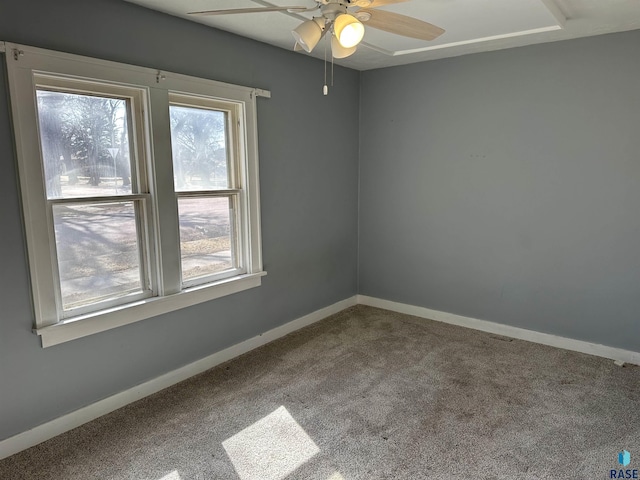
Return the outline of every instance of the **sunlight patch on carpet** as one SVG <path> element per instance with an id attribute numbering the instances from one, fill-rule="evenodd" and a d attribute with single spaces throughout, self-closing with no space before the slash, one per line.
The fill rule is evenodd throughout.
<path id="1" fill-rule="evenodd" d="M 182 480 L 177 470 L 174 470 L 174 471 L 166 475 L 159 479 L 157 480 Z"/>
<path id="2" fill-rule="evenodd" d="M 236 471 L 242 480 L 247 480 L 259 478 L 263 480 L 282 480 L 318 453 L 320 449 L 293 418 L 283 405 L 270 414 L 226 440 L 222 444 Z"/>

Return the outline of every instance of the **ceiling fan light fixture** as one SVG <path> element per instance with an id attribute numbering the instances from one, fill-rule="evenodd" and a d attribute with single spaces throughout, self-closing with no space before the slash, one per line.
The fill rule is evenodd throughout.
<path id="1" fill-rule="evenodd" d="M 362 41 L 364 34 L 364 26 L 355 16 L 348 14 L 341 14 L 336 19 L 334 23 L 334 32 L 341 46 L 348 49 L 356 46 Z"/>
<path id="2" fill-rule="evenodd" d="M 331 46 L 332 56 L 337 59 L 347 58 L 356 52 L 357 46 L 352 47 L 348 48 L 343 47 L 335 36 L 332 36 L 331 41 Z"/>
<path id="3" fill-rule="evenodd" d="M 309 20 L 304 22 L 291 32 L 296 41 L 305 51 L 309 53 L 313 50 L 320 40 L 322 35 L 323 30 L 318 21 L 314 20 Z"/>

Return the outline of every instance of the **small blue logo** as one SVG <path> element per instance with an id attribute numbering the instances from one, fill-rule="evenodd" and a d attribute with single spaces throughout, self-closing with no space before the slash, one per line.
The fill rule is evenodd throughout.
<path id="1" fill-rule="evenodd" d="M 618 461 L 621 465 L 626 467 L 626 466 L 630 464 L 630 452 L 624 450 L 618 454 Z"/>
<path id="2" fill-rule="evenodd" d="M 609 473 L 609 479 L 640 479 L 640 473 L 638 469 L 611 469 Z M 624 449 L 623 451 L 619 452 L 617 457 L 618 463 L 624 467 L 627 467 L 630 463 L 630 453 Z"/>

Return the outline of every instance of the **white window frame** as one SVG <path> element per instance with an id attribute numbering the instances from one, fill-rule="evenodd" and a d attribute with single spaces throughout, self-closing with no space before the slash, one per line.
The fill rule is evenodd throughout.
<path id="1" fill-rule="evenodd" d="M 210 80 L 9 43 L 0 44 L 0 51 L 5 50 L 28 255 L 35 316 L 34 332 L 40 335 L 43 348 L 259 286 L 264 275 L 261 248 L 256 107 L 256 96 L 271 97 L 268 91 L 222 83 Z M 61 83 L 78 81 L 82 84 L 112 85 L 117 89 L 126 89 L 139 95 L 140 110 L 136 115 L 139 148 L 138 153 L 147 175 L 148 189 L 140 191 L 150 206 L 144 234 L 150 238 L 145 247 L 150 260 L 151 291 L 154 296 L 66 318 L 61 315 L 57 281 L 57 261 L 52 244 L 55 240 L 45 187 L 40 148 L 35 90 L 37 85 L 36 78 L 57 78 Z M 182 284 L 181 274 L 179 229 L 170 134 L 169 104 L 176 95 L 218 100 L 234 106 L 238 118 L 237 137 L 238 173 L 240 181 L 236 193 L 240 210 L 237 225 L 241 267 L 233 276 L 198 285 Z"/>
<path id="2" fill-rule="evenodd" d="M 231 219 L 231 238 L 234 244 L 232 248 L 237 257 L 238 264 L 231 269 L 223 272 L 189 280 L 182 279 L 182 287 L 192 287 L 208 282 L 210 278 L 227 278 L 246 273 L 246 264 L 244 260 L 250 254 L 246 237 L 238 234 L 247 228 L 242 224 L 247 212 L 246 197 L 243 193 L 245 176 L 243 166 L 235 162 L 230 162 L 228 176 L 231 185 L 226 189 L 185 190 L 176 192 L 177 199 L 227 197 L 232 203 L 231 210 L 235 213 Z M 188 96 L 174 92 L 169 92 L 169 98 L 170 106 L 179 106 L 223 112 L 228 116 L 225 127 L 227 136 L 226 147 L 230 158 L 238 157 L 243 158 L 245 154 L 244 144 L 239 140 L 243 137 L 243 117 L 240 105 L 218 99 L 198 97 L 192 95 Z"/>
<path id="3" fill-rule="evenodd" d="M 50 313 L 55 307 L 58 315 L 50 317 L 62 320 L 78 317 L 84 314 L 97 312 L 143 299 L 156 296 L 156 283 L 155 262 L 150 261 L 155 255 L 153 225 L 150 221 L 151 211 L 151 197 L 149 193 L 148 154 L 147 142 L 144 133 L 144 111 L 147 104 L 145 91 L 139 88 L 99 83 L 82 79 L 61 78 L 34 72 L 33 77 L 34 89 L 79 94 L 98 94 L 105 97 L 121 98 L 129 102 L 130 117 L 128 123 L 130 142 L 130 153 L 134 160 L 132 167 L 132 184 L 137 188 L 129 195 L 105 195 L 97 197 L 76 196 L 70 197 L 48 198 L 44 187 L 48 230 L 40 230 L 37 241 L 42 243 L 42 249 L 48 243 L 52 258 L 51 263 L 52 270 L 40 279 L 43 288 L 54 289 L 57 305 L 41 304 L 42 310 Z M 138 235 L 137 242 L 140 258 L 140 276 L 142 291 L 64 310 L 59 278 L 59 268 L 56 260 L 53 209 L 59 205 L 114 203 L 126 201 L 134 202 Z"/>

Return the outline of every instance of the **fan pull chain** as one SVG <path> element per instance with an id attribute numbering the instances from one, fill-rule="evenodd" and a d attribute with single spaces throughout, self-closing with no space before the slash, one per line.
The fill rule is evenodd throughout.
<path id="1" fill-rule="evenodd" d="M 326 97 L 328 95 L 327 74 L 327 46 L 325 41 L 324 56 L 324 80 L 323 93 Z"/>

